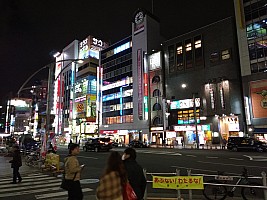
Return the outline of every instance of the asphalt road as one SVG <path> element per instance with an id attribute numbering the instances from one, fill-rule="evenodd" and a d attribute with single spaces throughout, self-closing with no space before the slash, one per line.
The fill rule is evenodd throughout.
<path id="1" fill-rule="evenodd" d="M 176 169 L 180 170 L 181 175 L 187 175 L 187 170 L 190 169 L 192 174 L 211 174 L 216 175 L 219 171 L 224 172 L 229 175 L 241 175 L 244 166 L 249 170 L 249 175 L 260 177 L 263 171 L 267 172 L 267 167 L 266 163 L 267 159 L 267 152 L 260 153 L 256 152 L 233 152 L 226 150 L 207 150 L 181 149 L 159 148 L 161 149 L 153 148 L 145 148 L 141 149 L 137 149 L 137 162 L 150 173 L 174 173 Z M 109 152 L 92 152 L 94 151 L 85 152 L 81 150 L 78 158 L 81 164 L 86 164 L 82 177 L 85 179 L 98 179 L 101 175 L 105 167 Z M 154 194 L 165 193 L 169 196 L 175 197 L 176 191 L 172 190 L 156 190 L 151 188 L 151 184 L 148 184 L 148 196 L 158 196 Z M 58 152 L 62 160 L 67 154 L 67 149 L 60 149 Z M 123 152 L 124 148 L 115 148 L 111 151 L 116 151 Z M 89 186 L 94 189 L 97 187 L 97 183 L 93 183 Z M 199 190 L 194 193 L 201 194 Z M 152 179 L 149 175 L 147 179 Z M 188 191 L 182 191 L 183 194 Z"/>

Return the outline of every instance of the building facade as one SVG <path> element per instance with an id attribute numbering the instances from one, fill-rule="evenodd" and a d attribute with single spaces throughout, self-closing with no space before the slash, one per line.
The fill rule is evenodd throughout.
<path id="1" fill-rule="evenodd" d="M 244 106 L 246 113 L 246 122 L 249 135 L 254 136 L 261 140 L 266 141 L 267 135 L 267 73 L 267 34 L 267 17 L 266 0 L 235 0 L 235 14 L 237 27 L 236 29 L 238 37 L 238 41 L 240 56 L 241 70 L 243 89 Z"/>
<path id="2" fill-rule="evenodd" d="M 166 135 L 168 141 L 172 139 L 187 144 L 193 144 L 197 143 L 201 145 L 212 143 L 220 143 L 221 139 L 231 136 L 235 136 L 244 135 L 245 122 L 243 105 L 239 58 L 235 30 L 235 23 L 232 18 L 228 18 L 174 38 L 163 43 L 163 48 L 165 64 L 166 97 L 169 116 L 168 118 L 169 130 Z M 196 137 L 198 134 L 198 142 Z"/>

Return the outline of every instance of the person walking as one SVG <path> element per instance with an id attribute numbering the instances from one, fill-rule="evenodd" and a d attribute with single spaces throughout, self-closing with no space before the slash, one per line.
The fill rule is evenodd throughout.
<path id="1" fill-rule="evenodd" d="M 143 173 L 143 168 L 137 163 L 136 158 L 136 153 L 135 149 L 131 148 L 126 148 L 122 157 L 123 162 L 127 173 L 129 182 L 133 189 L 138 199 L 138 200 L 142 200 L 143 199 L 146 187 L 146 179 Z"/>
<path id="2" fill-rule="evenodd" d="M 73 180 L 72 186 L 70 190 L 68 190 L 68 200 L 81 200 L 83 199 L 83 195 L 80 182 L 81 174 L 82 171 L 84 167 L 84 165 L 80 165 L 78 159 L 77 160 L 77 156 L 80 152 L 80 149 L 78 144 L 74 144 L 74 143 L 70 145 L 69 150 L 69 154 L 67 158 L 65 158 L 65 179 L 69 180 Z"/>
<path id="3" fill-rule="evenodd" d="M 98 200 L 123 200 L 123 193 L 124 187 L 127 182 L 127 175 L 122 161 L 121 156 L 118 152 L 114 151 L 113 153 L 112 151 L 108 159 L 107 164 L 105 171 L 103 175 L 100 179 L 99 186 L 97 187 L 96 194 Z"/>
<path id="4" fill-rule="evenodd" d="M 17 178 L 19 184 L 22 180 L 21 176 L 19 172 L 19 169 L 22 165 L 21 155 L 20 153 L 19 146 L 16 145 L 12 147 L 12 153 L 13 159 L 8 162 L 11 163 L 11 168 L 13 168 L 13 182 L 12 180 L 11 184 L 16 184 L 17 182 Z"/>

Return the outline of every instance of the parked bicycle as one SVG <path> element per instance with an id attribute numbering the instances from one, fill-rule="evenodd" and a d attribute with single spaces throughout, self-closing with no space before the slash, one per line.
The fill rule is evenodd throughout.
<path id="1" fill-rule="evenodd" d="M 40 161 L 40 155 L 38 151 L 34 151 L 32 152 L 25 157 L 25 164 L 28 166 L 34 166 L 32 167 L 38 166 L 38 164 Z"/>
<path id="2" fill-rule="evenodd" d="M 229 176 L 225 176 L 224 173 L 220 173 L 216 176 L 214 180 L 207 181 L 207 183 L 212 183 L 204 186 L 203 194 L 207 200 L 224 200 L 227 196 L 232 197 L 233 197 L 236 190 L 238 186 L 236 185 L 243 185 L 260 186 L 260 184 L 253 182 L 249 180 L 248 172 L 246 168 L 244 168 L 242 174 L 234 184 L 235 186 L 231 187 L 227 187 L 223 185 L 211 185 L 214 184 L 229 184 L 229 181 L 234 181 L 232 180 L 234 179 Z M 243 199 L 245 200 L 249 200 L 264 199 L 263 192 L 264 194 L 263 189 L 254 187 L 241 187 L 241 194 Z M 230 190 L 228 189 L 231 188 Z"/>

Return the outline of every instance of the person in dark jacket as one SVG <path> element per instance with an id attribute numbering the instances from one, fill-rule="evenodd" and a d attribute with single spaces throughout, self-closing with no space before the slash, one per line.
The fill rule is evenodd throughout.
<path id="1" fill-rule="evenodd" d="M 22 162 L 20 153 L 19 148 L 18 146 L 13 146 L 13 159 L 9 161 L 11 164 L 11 168 L 13 168 L 13 182 L 10 183 L 15 184 L 17 183 L 17 178 L 19 184 L 22 180 L 21 176 L 19 172 L 19 167 L 23 166 L 22 165 Z"/>
<path id="2" fill-rule="evenodd" d="M 133 189 L 138 199 L 138 200 L 142 200 L 143 199 L 146 187 L 146 181 L 145 177 L 143 173 L 143 168 L 137 163 L 136 158 L 136 153 L 135 149 L 131 148 L 126 148 L 123 155 L 122 154 L 122 159 L 124 162 L 125 167 L 128 175 L 128 178 L 129 182 Z"/>

